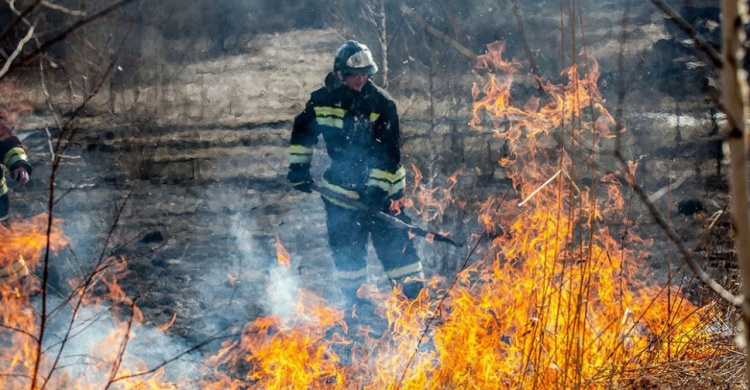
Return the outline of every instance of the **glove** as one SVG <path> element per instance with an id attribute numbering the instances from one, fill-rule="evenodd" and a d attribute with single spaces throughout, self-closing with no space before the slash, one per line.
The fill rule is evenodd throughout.
<path id="1" fill-rule="evenodd" d="M 315 183 L 310 174 L 308 170 L 300 170 L 290 169 L 288 174 L 287 179 L 292 185 L 294 189 L 307 193 L 312 193 L 312 185 Z"/>
<path id="2" fill-rule="evenodd" d="M 29 182 L 29 175 L 25 168 L 23 167 L 19 167 L 11 171 L 11 177 L 16 181 L 22 186 Z"/>
<path id="3" fill-rule="evenodd" d="M 371 213 L 376 213 L 380 211 L 386 210 L 391 205 L 386 201 L 387 197 L 387 192 L 377 187 L 367 187 L 361 198 L 362 203 L 368 207 Z"/>

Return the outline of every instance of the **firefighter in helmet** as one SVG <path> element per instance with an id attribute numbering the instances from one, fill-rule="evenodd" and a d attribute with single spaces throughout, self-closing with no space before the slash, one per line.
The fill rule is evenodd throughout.
<path id="1" fill-rule="evenodd" d="M 349 303 L 357 302 L 356 291 L 367 280 L 366 257 L 366 244 L 370 236 L 377 255 L 390 281 L 401 288 L 405 296 L 411 299 L 416 298 L 423 287 L 424 272 L 414 246 L 406 231 L 393 229 L 385 222 L 375 217 L 375 212 L 390 212 L 392 202 L 402 198 L 405 181 L 405 170 L 401 163 L 399 122 L 396 105 L 388 93 L 371 82 L 369 77 L 377 72 L 378 68 L 368 47 L 356 41 L 347 41 L 336 52 L 332 71 L 326 77 L 325 86 L 313 92 L 303 112 L 295 118 L 291 138 L 289 171 L 287 178 L 296 189 L 310 193 L 313 182 L 310 171 L 314 147 L 322 134 L 331 163 L 319 185 L 326 210 L 328 239 L 336 269 L 337 282 L 344 297 Z M 366 205 L 370 210 L 356 209 L 342 199 Z M 400 212 L 397 216 L 408 223 L 407 217 Z"/>
<path id="2" fill-rule="evenodd" d="M 6 108 L 0 107 L 0 164 L 4 165 L 10 173 L 10 177 L 16 181 L 22 186 L 28 182 L 32 169 L 30 165 L 24 148 L 19 138 L 13 134 L 13 113 Z M 0 223 L 7 227 L 9 226 L 9 191 L 6 178 L 2 169 L 0 169 Z"/>

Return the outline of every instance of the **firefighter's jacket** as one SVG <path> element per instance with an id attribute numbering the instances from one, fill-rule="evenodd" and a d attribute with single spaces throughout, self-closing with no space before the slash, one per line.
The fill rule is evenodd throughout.
<path id="1" fill-rule="evenodd" d="M 0 139 L 0 164 L 4 165 L 9 171 L 12 171 L 19 167 L 23 167 L 30 175 L 32 168 L 28 161 L 28 158 L 19 138 L 15 136 L 7 136 Z M 8 190 L 6 179 L 2 170 L 0 168 L 0 197 L 6 194 Z"/>
<path id="2" fill-rule="evenodd" d="M 402 196 L 405 182 L 405 171 L 400 160 L 400 130 L 396 105 L 387 92 L 368 81 L 360 92 L 354 91 L 344 85 L 331 73 L 326 79 L 326 86 L 314 91 L 303 112 L 295 118 L 291 139 L 289 180 L 294 184 L 309 180 L 309 170 L 312 160 L 314 147 L 318 141 L 318 136 L 322 135 L 331 163 L 323 178 L 322 187 L 355 201 L 370 203 L 382 203 L 385 208 L 391 199 L 397 199 Z M 332 203 L 346 207 L 342 202 L 326 197 Z"/>

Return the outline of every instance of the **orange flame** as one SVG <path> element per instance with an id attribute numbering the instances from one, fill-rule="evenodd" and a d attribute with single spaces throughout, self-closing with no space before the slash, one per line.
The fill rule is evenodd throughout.
<path id="1" fill-rule="evenodd" d="M 650 240 L 637 237 L 631 222 L 627 235 L 613 233 L 625 206 L 618 177 L 597 175 L 596 153 L 607 139 L 615 136 L 614 121 L 602 104 L 596 85 L 598 70 L 595 60 L 586 57 L 582 70 L 577 64 L 563 71 L 567 84 L 544 83 L 545 96 L 513 106 L 513 76 L 520 72 L 520 62 L 503 60 L 504 43 L 489 44 L 487 55 L 481 57 L 477 74 L 485 77 L 486 84 L 473 87 L 475 102 L 471 124 L 479 130 L 487 128 L 507 142 L 509 155 L 499 161 L 517 190 L 518 202 L 487 199 L 478 218 L 486 233 L 501 231 L 486 248 L 484 258 L 469 265 L 451 285 L 434 276 L 416 299 L 407 301 L 398 286 L 385 294 L 370 286 L 359 289 L 359 298 L 379 304 L 374 314 L 388 323 L 381 335 L 370 328 L 357 309 L 338 310 L 308 291 L 301 290 L 294 314 L 286 318 L 275 315 L 258 318 L 244 326 L 236 339 L 225 342 L 219 352 L 206 361 L 206 377 L 197 386 L 214 389 L 278 389 L 299 388 L 322 389 L 584 388 L 627 387 L 632 372 L 658 370 L 661 362 L 700 360 L 712 355 L 705 317 L 712 308 L 700 308 L 687 301 L 677 287 L 655 287 L 645 270 L 642 253 L 650 248 Z M 0 358 L 0 384 L 7 388 L 29 388 L 30 363 L 36 359 L 33 337 L 37 320 L 28 304 L 22 306 L 25 288 L 14 281 L 1 284 L 3 331 L 13 333 L 11 353 Z M 107 258 L 94 274 L 111 292 L 105 299 L 94 294 L 88 283 L 77 282 L 79 296 L 90 304 L 105 300 L 114 304 L 119 323 L 105 343 L 119 346 L 134 333 L 129 323 L 140 321 L 140 313 L 116 282 L 126 273 L 124 258 Z M 441 218 L 448 204 L 462 204 L 451 197 L 459 172 L 451 176 L 447 189 L 427 188 L 422 172 L 414 166 L 414 211 L 429 221 Z M 162 369 L 142 381 L 129 382 L 131 370 L 120 367 L 121 348 L 95 357 L 126 388 L 180 388 L 164 380 Z M 24 273 L 22 259 L 37 259 L 47 237 L 30 229 L 14 239 L 37 237 L 40 242 L 18 245 L 15 253 L 0 248 L 1 269 Z M 291 268 L 291 257 L 276 236 L 278 263 Z M 79 385 L 71 377 L 60 388 L 90 388 L 90 384 Z M 625 179 L 631 184 L 638 165 L 632 162 Z M 584 173 L 591 180 L 584 186 Z"/>
<path id="2" fill-rule="evenodd" d="M 612 176 L 595 177 L 592 187 L 583 185 L 582 175 L 595 176 L 596 153 L 585 145 L 601 148 L 602 141 L 614 137 L 614 121 L 602 104 L 596 85 L 598 70 L 594 60 L 587 58 L 583 72 L 577 65 L 562 72 L 569 82 L 559 85 L 543 83 L 547 96 L 531 99 L 520 107 L 512 105 L 513 76 L 520 72 L 520 62 L 503 60 L 504 43 L 494 43 L 479 63 L 488 82 L 481 88 L 475 85 L 474 128 L 491 125 L 493 133 L 508 141 L 509 155 L 499 161 L 519 193 L 518 203 L 489 198 L 482 206 L 479 221 L 488 233 L 504 232 L 494 236 L 484 258 L 460 273 L 449 291 L 434 277 L 416 300 L 408 301 L 399 293 L 382 295 L 360 288 L 360 297 L 380 302 L 389 328 L 379 337 L 372 337 L 363 326 L 354 334 L 365 337 L 352 344 L 352 338 L 323 337 L 342 317 L 324 323 L 313 314 L 326 310 L 318 300 L 303 305 L 292 320 L 273 317 L 257 320 L 245 327 L 241 340 L 227 344 L 215 362 L 236 368 L 242 360 L 252 366 L 247 375 L 221 379 L 213 388 L 238 388 L 249 383 L 264 388 L 431 389 L 460 388 L 582 388 L 627 387 L 629 373 L 658 367 L 661 362 L 704 358 L 709 355 L 707 324 L 702 318 L 711 308 L 696 308 L 674 287 L 652 287 L 641 255 L 651 244 L 630 231 L 625 239 L 614 239 L 607 222 L 617 222 L 624 204 L 619 180 Z M 414 211 L 429 220 L 441 217 L 447 203 L 460 204 L 450 197 L 458 174 L 451 176 L 449 189 L 426 188 L 424 174 L 414 166 Z M 334 348 L 351 342 L 353 361 L 343 366 Z M 636 173 L 633 163 L 628 180 Z M 316 317 L 308 323 L 298 318 Z"/>
<path id="3" fill-rule="evenodd" d="M 124 348 L 128 340 L 134 337 L 134 328 L 142 319 L 141 313 L 118 284 L 118 280 L 127 272 L 124 259 L 114 257 L 106 259 L 90 274 L 89 283 L 75 284 L 75 293 L 69 299 L 69 304 L 74 307 L 77 302 L 88 305 L 106 301 L 110 304 L 115 315 L 111 331 L 86 358 L 91 362 L 91 366 L 84 374 L 70 373 L 69 368 L 57 361 L 56 353 L 39 346 L 42 328 L 50 326 L 48 322 L 43 322 L 39 312 L 31 302 L 32 295 L 44 290 L 34 273 L 42 265 L 40 259 L 46 247 L 55 254 L 69 242 L 60 228 L 61 220 L 49 220 L 48 215 L 39 215 L 32 218 L 15 222 L 10 230 L 0 225 L 0 269 L 6 277 L 0 279 L 0 337 L 3 341 L 3 348 L 0 354 L 0 389 L 53 388 L 79 389 L 102 388 L 114 383 L 116 388 L 175 389 L 176 385 L 163 381 L 163 368 L 149 372 L 146 366 L 128 354 Z M 94 286 L 100 281 L 110 293 L 103 297 Z M 137 372 L 149 374 L 132 375 Z M 71 321 L 76 321 L 79 317 L 75 316 Z"/>
<path id="4" fill-rule="evenodd" d="M 283 247 L 278 236 L 276 236 L 276 242 L 275 247 L 276 245 L 277 259 L 278 263 L 286 267 L 287 268 L 291 268 L 291 257 L 287 250 Z"/>

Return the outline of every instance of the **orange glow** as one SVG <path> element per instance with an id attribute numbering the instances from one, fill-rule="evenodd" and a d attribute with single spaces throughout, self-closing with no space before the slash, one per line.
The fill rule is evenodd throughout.
<path id="1" fill-rule="evenodd" d="M 174 313 L 170 321 L 167 323 L 161 326 L 157 327 L 157 330 L 160 332 L 165 332 L 174 325 L 175 322 L 177 317 L 177 313 Z"/>
<path id="2" fill-rule="evenodd" d="M 696 308 L 673 287 L 661 288 L 649 284 L 646 265 L 639 255 L 650 243 L 630 233 L 626 242 L 614 239 L 607 222 L 616 222 L 624 205 L 619 182 L 612 176 L 596 178 L 594 187 L 583 185 L 582 172 L 592 175 L 596 154 L 585 145 L 601 147 L 602 141 L 614 137 L 614 120 L 600 103 L 601 97 L 596 87 L 598 71 L 595 61 L 586 58 L 586 73 L 575 65 L 562 73 L 569 81 L 563 85 L 544 84 L 548 97 L 532 99 L 520 106 L 512 106 L 513 75 L 520 71 L 520 63 L 502 60 L 503 44 L 494 44 L 482 59 L 487 81 L 483 87 L 475 86 L 474 127 L 484 131 L 488 122 L 494 134 L 508 141 L 510 155 L 499 161 L 518 192 L 518 202 L 486 201 L 478 219 L 487 232 L 505 232 L 494 238 L 484 257 L 462 272 L 439 310 L 425 292 L 412 303 L 395 294 L 381 297 L 389 327 L 385 335 L 356 344 L 371 351 L 368 359 L 349 365 L 367 382 L 347 381 L 347 388 L 389 389 L 498 388 L 585 388 L 618 387 L 627 382 L 629 372 L 675 359 L 700 359 L 708 356 L 708 333 L 701 317 L 711 308 Z M 441 216 L 450 199 L 457 175 L 452 175 L 448 189 L 427 188 L 424 174 L 414 166 L 415 185 L 411 192 L 416 212 L 429 222 Z M 440 281 L 432 279 L 428 290 L 445 293 Z M 296 382 L 293 387 L 309 387 L 311 382 Z M 585 119 L 583 109 L 592 111 Z M 424 332 L 433 316 L 432 326 Z"/>
<path id="3" fill-rule="evenodd" d="M 650 240 L 638 237 L 632 228 L 623 240 L 608 227 L 622 223 L 623 201 L 620 182 L 615 175 L 596 177 L 596 150 L 620 131 L 602 103 L 596 84 L 598 69 L 594 59 L 585 58 L 585 67 L 574 66 L 561 73 L 568 81 L 559 85 L 543 83 L 547 96 L 530 98 L 526 103 L 513 106 L 513 76 L 520 72 L 520 62 L 503 60 L 504 43 L 495 43 L 481 59 L 477 75 L 483 75 L 486 83 L 473 89 L 475 97 L 472 126 L 507 140 L 509 154 L 498 162 L 513 183 L 517 200 L 487 199 L 479 208 L 478 221 L 491 238 L 483 259 L 475 261 L 460 273 L 448 292 L 445 281 L 434 276 L 417 299 L 408 302 L 401 294 L 380 293 L 372 287 L 360 289 L 359 296 L 381 304 L 376 313 L 387 320 L 388 328 L 382 335 L 372 333 L 366 323 L 332 337 L 322 337 L 328 330 L 346 325 L 340 318 L 325 321 L 318 315 L 327 309 L 307 294 L 293 318 L 261 318 L 245 327 L 240 341 L 228 343 L 215 362 L 235 368 L 243 362 L 253 368 L 245 375 L 219 380 L 212 388 L 237 388 L 250 384 L 265 389 L 300 388 L 365 389 L 628 388 L 629 375 L 657 370 L 661 363 L 704 359 L 712 354 L 705 316 L 711 313 L 711 307 L 698 308 L 685 299 L 677 287 L 657 287 L 650 279 L 642 255 L 650 246 Z M 421 170 L 413 166 L 414 186 L 409 192 L 414 212 L 428 222 L 441 219 L 448 204 L 463 205 L 451 197 L 460 171 L 451 176 L 445 189 L 430 186 Z M 351 349 L 351 361 L 344 363 L 334 351 L 344 344 Z M 632 163 L 628 181 L 635 175 L 637 164 Z"/>
<path id="4" fill-rule="evenodd" d="M 471 126 L 506 140 L 508 154 L 497 162 L 513 182 L 513 201 L 493 197 L 477 205 L 480 228 L 492 239 L 481 248 L 484 258 L 472 259 L 453 281 L 434 275 L 416 299 L 407 300 L 398 286 L 387 292 L 368 284 L 359 289 L 358 298 L 376 303 L 370 314 L 364 306 L 338 308 L 310 291 L 300 289 L 293 314 L 284 317 L 276 314 L 252 319 L 203 363 L 203 378 L 187 386 L 168 381 L 162 368 L 141 378 L 129 376 L 147 369 L 141 365 L 121 366 L 124 341 L 136 335 L 132 325 L 142 320 L 141 312 L 117 283 L 127 272 L 125 258 L 109 257 L 99 264 L 91 277 L 70 281 L 85 305 L 111 304 L 116 326 L 94 355 L 92 369 L 105 373 L 103 382 L 89 383 L 61 375 L 47 388 L 99 388 L 112 377 L 121 388 L 282 389 L 567 389 L 630 388 L 632 376 L 658 372 L 665 363 L 682 362 L 685 370 L 713 355 L 706 318 L 713 308 L 693 306 L 676 286 L 659 286 L 649 276 L 644 257 L 653 240 L 636 235 L 637 227 L 624 216 L 623 186 L 634 181 L 638 163 L 631 163 L 623 184 L 618 175 L 604 175 L 595 170 L 599 151 L 620 132 L 597 91 L 598 65 L 590 57 L 562 72 L 563 84 L 543 82 L 545 94 L 515 104 L 514 77 L 521 73 L 520 62 L 503 60 L 504 43 L 493 43 L 478 63 Z M 32 274 L 45 245 L 56 251 L 66 243 L 61 231 L 53 229 L 54 240 L 47 243 L 43 216 L 36 227 L 9 232 L 15 249 L 0 247 L 0 270 L 13 277 L 1 281 L 3 336 L 10 333 L 11 346 L 0 361 L 2 388 L 29 388 L 34 362 L 41 358 L 44 373 L 52 364 L 48 356 L 37 356 L 35 341 L 39 319 L 27 301 L 34 279 L 24 278 L 24 264 Z M 448 207 L 467 205 L 454 198 L 461 171 L 454 172 L 445 183 L 434 184 L 414 165 L 414 185 L 407 201 L 392 204 L 393 210 L 407 211 L 438 227 Z M 276 236 L 277 262 L 291 269 L 291 257 Z M 108 293 L 100 296 L 88 281 L 102 282 Z M 625 223 L 628 235 L 616 230 Z M 238 279 L 227 275 L 232 286 Z M 376 330 L 378 319 L 386 325 Z M 0 227 L 3 239 L 9 234 Z"/>
<path id="5" fill-rule="evenodd" d="M 123 258 L 107 258 L 98 266 L 86 283 L 81 279 L 77 285 L 73 280 L 74 293 L 67 304 L 73 309 L 78 301 L 86 305 L 108 302 L 115 316 L 111 331 L 85 358 L 92 363 L 85 371 L 85 375 L 69 372 L 70 368 L 60 363 L 55 352 L 46 348 L 39 349 L 39 338 L 42 330 L 40 313 L 33 303 L 31 297 L 43 291 L 36 273 L 44 264 L 39 260 L 44 258 L 45 247 L 55 254 L 69 243 L 60 228 L 61 220 L 48 221 L 48 215 L 39 215 L 32 218 L 15 222 L 10 230 L 0 225 L 0 270 L 8 271 L 22 263 L 27 271 L 4 274 L 14 276 L 0 278 L 0 338 L 4 341 L 0 358 L 0 388 L 7 389 L 83 389 L 104 388 L 109 382 L 115 385 L 111 388 L 130 389 L 175 389 L 179 387 L 162 380 L 163 370 L 159 369 L 144 375 L 132 376 L 138 372 L 146 372 L 148 368 L 127 354 L 123 349 L 129 339 L 134 337 L 133 329 L 142 319 L 140 312 L 119 286 L 117 280 L 126 273 L 126 264 Z M 100 282 L 109 293 L 105 295 L 94 294 L 94 285 Z M 71 367 L 79 372 L 82 367 Z M 32 381 L 36 372 L 36 376 L 33 386 Z"/>
<path id="6" fill-rule="evenodd" d="M 403 207 L 413 207 L 415 213 L 421 217 L 425 222 L 439 221 L 445 213 L 447 207 L 456 201 L 452 196 L 452 190 L 458 180 L 461 170 L 455 172 L 446 180 L 449 184 L 441 188 L 436 186 L 431 188 L 430 183 L 423 182 L 424 178 L 423 174 L 417 166 L 411 165 L 414 172 L 414 184 L 411 191 L 411 196 L 414 200 L 408 200 L 404 201 Z"/>
<path id="7" fill-rule="evenodd" d="M 209 367 L 224 367 L 234 374 L 246 372 L 239 377 L 226 375 L 224 371 L 209 372 L 216 380 L 208 384 L 209 389 L 235 389 L 244 388 L 251 383 L 253 388 L 272 389 L 307 388 L 342 388 L 345 378 L 345 370 L 338 365 L 340 358 L 331 347 L 350 343 L 337 334 L 327 340 L 326 332 L 336 326 L 345 330 L 346 326 L 343 322 L 343 313 L 327 307 L 322 300 L 307 292 L 300 290 L 301 297 L 293 319 L 284 319 L 274 316 L 257 319 L 245 326 L 238 341 L 225 342 L 223 350 L 207 362 Z"/>
<path id="8" fill-rule="evenodd" d="M 276 250 L 277 260 L 279 264 L 283 265 L 287 268 L 291 268 L 291 257 L 287 250 L 283 247 L 278 236 L 276 238 Z"/>

